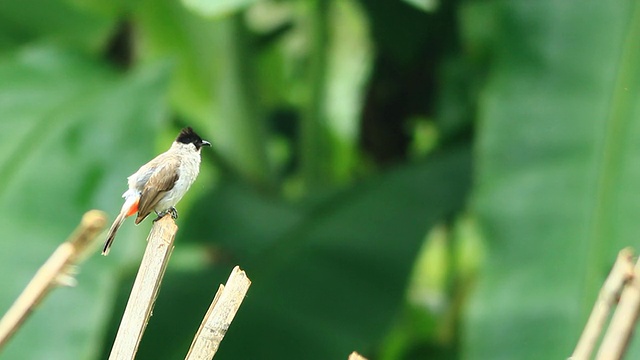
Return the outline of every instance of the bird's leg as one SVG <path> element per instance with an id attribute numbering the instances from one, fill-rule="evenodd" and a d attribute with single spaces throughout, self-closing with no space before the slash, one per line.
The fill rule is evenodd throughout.
<path id="1" fill-rule="evenodd" d="M 178 214 L 176 209 L 174 208 L 176 207 L 171 207 L 159 213 L 156 210 L 157 218 L 152 221 L 155 222 L 159 220 L 168 214 L 170 214 L 173 220 L 178 218 Z"/>

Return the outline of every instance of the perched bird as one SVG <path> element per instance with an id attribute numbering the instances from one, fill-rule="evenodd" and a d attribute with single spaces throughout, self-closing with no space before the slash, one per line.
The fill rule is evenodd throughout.
<path id="1" fill-rule="evenodd" d="M 107 255 L 114 240 L 116 233 L 126 218 L 137 213 L 135 221 L 136 226 L 142 221 L 153 211 L 158 215 L 157 220 L 169 213 L 174 219 L 178 217 L 175 206 L 181 199 L 195 180 L 199 172 L 201 157 L 200 151 L 203 146 L 212 146 L 209 142 L 204 140 L 189 127 L 181 130 L 169 150 L 159 155 L 144 165 L 136 172 L 127 178 L 129 188 L 122 196 L 125 200 L 121 210 L 110 228 L 103 248 L 102 255 Z"/>

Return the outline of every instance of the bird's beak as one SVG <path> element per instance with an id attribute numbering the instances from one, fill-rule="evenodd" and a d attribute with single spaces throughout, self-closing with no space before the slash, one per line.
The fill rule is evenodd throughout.
<path id="1" fill-rule="evenodd" d="M 202 142 L 201 146 L 211 146 L 211 143 L 205 140 L 202 140 Z"/>

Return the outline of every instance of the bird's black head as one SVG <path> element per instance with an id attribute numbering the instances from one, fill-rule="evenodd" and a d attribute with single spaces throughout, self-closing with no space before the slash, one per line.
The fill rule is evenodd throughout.
<path id="1" fill-rule="evenodd" d="M 181 130 L 175 141 L 180 143 L 187 144 L 194 144 L 195 148 L 199 149 L 203 146 L 212 146 L 208 141 L 202 139 L 199 135 L 195 133 L 191 127 L 188 127 Z"/>

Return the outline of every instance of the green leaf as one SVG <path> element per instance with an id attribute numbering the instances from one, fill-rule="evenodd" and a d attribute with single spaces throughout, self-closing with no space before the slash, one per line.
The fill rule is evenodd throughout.
<path id="1" fill-rule="evenodd" d="M 439 0 L 403 0 L 407 3 L 423 11 L 427 12 L 431 12 L 435 10 L 436 10 L 439 5 Z"/>
<path id="2" fill-rule="evenodd" d="M 226 181 L 221 184 L 212 192 L 202 197 L 195 206 L 184 229 L 179 232 L 177 241 L 188 241 L 208 244 L 214 238 L 217 245 L 244 258 L 250 258 L 261 253 L 293 228 L 303 222 L 309 211 L 305 206 L 287 203 L 276 197 L 262 194 L 241 183 Z M 207 211 L 197 211 L 209 207 L 207 204 L 216 204 Z M 198 224 L 207 224 L 206 231 Z M 247 221 L 251 222 L 251 226 L 247 226 Z"/>
<path id="3" fill-rule="evenodd" d="M 332 143 L 331 169 L 333 173 L 332 180 L 336 183 L 342 183 L 351 180 L 358 155 L 359 128 L 366 86 L 373 63 L 373 50 L 370 41 L 368 24 L 364 11 L 357 2 L 334 1 L 331 8 L 329 42 L 327 48 L 326 93 L 322 95 L 325 100 L 323 105 L 327 129 L 331 133 Z"/>
<path id="4" fill-rule="evenodd" d="M 503 2 L 491 16 L 499 19 L 494 36 L 495 64 L 482 103 L 476 209 L 481 219 L 490 251 L 484 276 L 471 308 L 464 351 L 469 359 L 545 359 L 570 357 L 599 289 L 620 249 L 638 244 L 640 201 L 638 186 L 640 182 L 640 121 L 640 103 L 636 100 L 640 89 L 640 48 L 636 45 L 640 32 L 640 6 L 634 1 L 619 2 L 616 6 L 595 1 L 584 2 L 577 6 L 555 1 Z M 633 352 L 628 358 L 638 358 L 640 352 Z"/>
<path id="5" fill-rule="evenodd" d="M 247 264 L 247 270 L 254 282 L 242 317 L 235 323 L 237 335 L 228 340 L 221 352 L 241 358 L 275 358 L 290 353 L 292 358 L 302 353 L 309 359 L 340 358 L 354 349 L 371 349 L 385 333 L 404 300 L 404 291 L 416 256 L 428 229 L 464 206 L 470 182 L 470 149 L 463 148 L 448 152 L 423 163 L 404 167 L 362 184 L 322 205 L 278 242 L 276 246 L 261 254 L 256 265 Z M 252 347 L 243 346 L 243 340 L 248 338 L 257 339 Z M 261 329 L 272 329 L 265 335 Z"/>
<path id="6" fill-rule="evenodd" d="M 155 130 L 164 112 L 163 92 L 166 87 L 166 67 L 155 67 L 124 77 L 84 57 L 53 48 L 38 47 L 25 49 L 0 60 L 0 111 L 3 115 L 0 130 L 0 223 L 4 236 L 0 244 L 0 313 L 4 313 L 52 251 L 72 232 L 86 211 L 96 207 L 114 215 L 121 205 L 120 195 L 126 187 L 126 176 L 135 171 L 140 164 L 148 160 Z M 116 261 L 123 256 L 99 257 L 97 253 L 81 266 L 77 287 L 56 289 L 36 310 L 2 352 L 7 359 L 89 359 L 96 356 L 102 341 L 102 330 L 111 306 Z M 127 241 L 132 229 L 122 229 L 114 253 L 121 255 L 125 249 L 142 246 L 141 242 Z"/>
<path id="7" fill-rule="evenodd" d="M 235 12 L 243 9 L 256 2 L 258 0 L 182 0 L 183 5 L 200 16 L 211 17 L 215 17 L 229 15 Z"/>
<path id="8" fill-rule="evenodd" d="M 103 46 L 115 24 L 115 18 L 79 7 L 66 0 L 27 0 L 23 1 L 0 1 L 0 33 L 5 40 L 0 42 L 0 49 L 13 47 L 22 43 L 45 39 L 66 45 L 93 51 L 99 50 Z"/>
<path id="9" fill-rule="evenodd" d="M 217 27 L 215 23 L 198 17 L 187 11 L 178 3 L 168 0 L 153 1 L 149 0 L 142 0 L 135 6 L 132 16 L 138 30 L 136 34 L 136 51 L 139 55 L 139 63 L 146 63 L 169 59 L 175 63 L 175 69 L 172 76 L 170 94 L 173 105 L 176 111 L 192 119 L 201 120 L 206 119 L 211 113 L 210 107 L 215 106 L 214 89 L 216 82 L 214 69 L 218 63 L 217 57 L 219 53 L 216 44 Z"/>
<path id="10" fill-rule="evenodd" d="M 206 199 L 195 205 L 195 212 L 204 214 L 200 218 L 192 217 L 184 226 L 190 233 L 213 242 L 223 255 L 216 272 L 224 275 L 212 278 L 204 291 L 182 289 L 180 293 L 168 283 L 164 283 L 162 293 L 181 294 L 172 297 L 172 308 L 162 311 L 157 307 L 153 318 L 170 317 L 176 321 L 156 320 L 168 324 L 190 319 L 193 332 L 199 324 L 191 306 L 198 306 L 202 318 L 219 282 L 223 282 L 237 260 L 253 282 L 248 294 L 219 351 L 221 357 L 248 359 L 294 359 L 303 354 L 305 359 L 326 359 L 343 357 L 354 349 L 373 349 L 384 335 L 403 303 L 406 285 L 416 256 L 428 229 L 434 224 L 464 207 L 470 183 L 470 149 L 458 148 L 440 154 L 424 162 L 398 168 L 331 197 L 303 213 L 294 216 L 292 210 L 271 199 L 246 201 L 252 194 L 238 195 L 238 187 L 224 187 L 220 190 L 231 193 L 217 195 L 215 205 Z M 193 334 L 192 330 L 182 334 L 171 327 L 150 326 L 148 341 L 141 344 L 140 355 L 145 358 L 155 358 L 171 352 L 173 345 L 154 342 L 172 336 L 172 343 L 188 344 Z M 236 238 L 242 239 L 242 246 L 228 246 Z M 225 261 L 224 249 L 230 250 L 231 261 Z M 258 253 L 252 247 L 255 243 L 261 249 Z M 188 276 L 175 284 L 188 282 Z M 193 274 L 192 279 L 202 278 L 200 274 Z"/>

